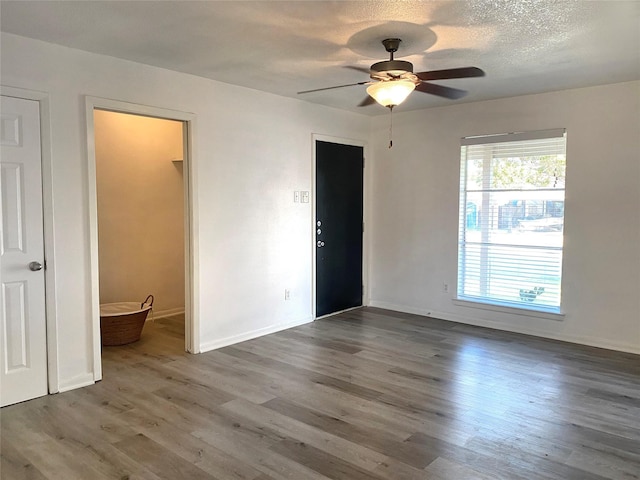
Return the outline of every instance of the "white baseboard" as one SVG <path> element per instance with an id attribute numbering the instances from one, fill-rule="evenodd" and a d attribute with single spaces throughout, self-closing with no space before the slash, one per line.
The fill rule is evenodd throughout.
<path id="1" fill-rule="evenodd" d="M 184 307 L 179 307 L 179 308 L 160 310 L 152 309 L 150 314 L 147 317 L 146 321 L 150 321 L 150 320 L 163 318 L 171 316 L 185 313 Z"/>
<path id="2" fill-rule="evenodd" d="M 443 312 L 372 300 L 370 306 L 401 312 L 425 316 L 454 322 L 464 324 L 523 334 L 584 345 L 636 354 L 640 354 L 640 346 L 632 344 L 628 344 L 612 342 L 607 341 L 600 338 L 586 337 L 568 334 L 559 334 L 551 332 L 525 328 L 518 326 L 508 326 L 503 323 L 482 319 L 454 314 L 447 312 Z"/>
<path id="3" fill-rule="evenodd" d="M 282 323 L 273 325 L 244 333 L 224 338 L 211 342 L 206 342 L 200 345 L 200 353 L 202 353 L 238 343 L 256 338 L 273 333 L 309 323 L 313 321 L 313 317 L 308 317 L 298 321 L 287 323 Z"/>
<path id="4" fill-rule="evenodd" d="M 88 386 L 95 383 L 94 373 L 85 373 L 66 380 L 60 382 L 58 386 L 58 392 L 55 393 L 60 393 Z"/>

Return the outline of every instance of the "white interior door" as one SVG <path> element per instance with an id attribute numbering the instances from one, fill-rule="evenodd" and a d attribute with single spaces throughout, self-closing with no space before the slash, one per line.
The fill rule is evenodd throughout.
<path id="1" fill-rule="evenodd" d="M 48 394 L 46 336 L 43 217 L 39 103 L 35 101 L 1 96 L 0 144 L 1 166 L 0 174 L 2 213 L 0 244 L 1 295 L 0 362 L 0 405 L 4 406 Z"/>

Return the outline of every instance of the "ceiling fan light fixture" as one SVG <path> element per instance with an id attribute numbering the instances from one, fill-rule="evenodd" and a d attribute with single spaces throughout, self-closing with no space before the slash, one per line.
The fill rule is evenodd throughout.
<path id="1" fill-rule="evenodd" d="M 366 90 L 369 95 L 377 101 L 380 105 L 391 108 L 402 103 L 415 88 L 415 83 L 409 80 L 399 79 L 398 80 L 386 81 L 381 81 L 371 84 Z"/>

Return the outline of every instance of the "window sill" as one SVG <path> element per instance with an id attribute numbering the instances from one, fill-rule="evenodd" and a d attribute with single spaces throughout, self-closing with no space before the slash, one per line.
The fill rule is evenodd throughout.
<path id="1" fill-rule="evenodd" d="M 471 308 L 476 308 L 510 314 L 515 315 L 539 318 L 560 321 L 564 320 L 565 316 L 565 313 L 547 311 L 535 310 L 488 303 L 483 303 L 470 300 L 457 298 L 451 301 L 456 305 Z"/>

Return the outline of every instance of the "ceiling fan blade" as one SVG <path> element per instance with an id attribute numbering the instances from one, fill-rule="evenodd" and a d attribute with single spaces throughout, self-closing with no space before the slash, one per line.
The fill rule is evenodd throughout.
<path id="1" fill-rule="evenodd" d="M 358 107 L 362 107 L 370 105 L 375 103 L 375 99 L 372 97 L 368 95 L 367 96 L 367 97 L 362 100 L 358 105 Z"/>
<path id="2" fill-rule="evenodd" d="M 368 68 L 348 65 L 343 67 L 349 69 L 354 70 L 364 73 L 366 73 L 368 76 L 371 72 L 369 68 Z"/>
<path id="3" fill-rule="evenodd" d="M 334 86 L 308 90 L 304 91 L 297 92 L 297 94 L 303 94 L 321 91 L 335 89 L 359 85 L 364 85 L 369 83 L 369 81 L 363 81 L 363 82 Z"/>
<path id="4" fill-rule="evenodd" d="M 425 93 L 431 94 L 442 97 L 450 99 L 458 99 L 464 97 L 467 93 L 467 91 L 450 87 L 439 85 L 422 82 L 416 86 L 415 90 Z"/>
<path id="5" fill-rule="evenodd" d="M 476 67 L 463 67 L 461 68 L 457 68 L 424 72 L 420 72 L 415 74 L 420 80 L 431 80 L 450 79 L 461 78 L 480 77 L 485 75 L 484 71 Z"/>

